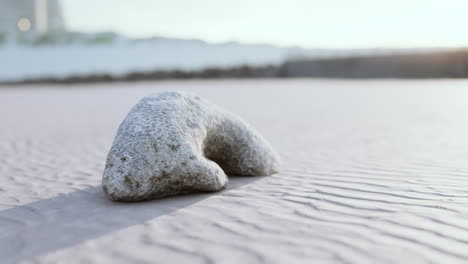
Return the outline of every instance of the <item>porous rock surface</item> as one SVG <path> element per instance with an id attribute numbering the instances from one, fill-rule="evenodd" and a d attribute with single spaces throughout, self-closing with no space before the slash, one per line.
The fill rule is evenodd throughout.
<path id="1" fill-rule="evenodd" d="M 102 181 L 104 192 L 114 201 L 137 201 L 164 197 L 183 193 L 204 191 L 209 192 L 223 190 L 228 182 L 226 174 L 251 176 L 258 175 L 269 175 L 278 171 L 279 158 L 270 145 L 260 134 L 238 117 L 196 96 L 180 92 L 165 92 L 144 97 L 131 110 L 120 126 L 110 151 L 108 155 Z"/>

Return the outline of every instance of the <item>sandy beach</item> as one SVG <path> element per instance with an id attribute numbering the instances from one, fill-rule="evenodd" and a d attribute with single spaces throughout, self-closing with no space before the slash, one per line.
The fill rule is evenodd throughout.
<path id="1" fill-rule="evenodd" d="M 85 85 L 0 86 L 0 263 L 468 263 L 468 80 L 340 80 L 296 79 L 292 80 L 243 80 L 146 82 Z M 108 200 L 100 187 L 105 160 L 118 126 L 132 106 L 145 94 L 169 90 L 190 91 L 243 117 L 263 134 L 282 156 L 281 173 L 266 177 L 230 177 L 229 189 L 216 193 L 194 194 L 138 203 L 118 203 Z"/>

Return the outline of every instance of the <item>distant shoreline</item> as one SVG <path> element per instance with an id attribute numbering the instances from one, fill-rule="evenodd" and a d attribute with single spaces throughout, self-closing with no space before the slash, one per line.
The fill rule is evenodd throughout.
<path id="1" fill-rule="evenodd" d="M 279 66 L 275 66 L 271 65 L 267 66 L 245 66 L 225 68 L 208 68 L 197 71 L 172 70 L 162 71 L 132 72 L 127 74 L 115 76 L 111 74 L 103 74 L 79 75 L 61 78 L 55 77 L 32 78 L 19 81 L 12 81 L 0 82 L 0 85 L 12 85 L 35 84 L 70 84 L 93 83 L 120 82 L 171 80 L 200 79 L 212 79 L 235 78 L 274 78 L 278 77 Z"/>
<path id="2" fill-rule="evenodd" d="M 303 77 L 357 79 L 391 78 L 402 79 L 429 79 L 452 78 L 468 78 L 468 49 L 461 50 L 389 55 L 358 56 L 343 58 L 315 59 L 301 58 L 288 61 L 280 65 L 253 66 L 245 65 L 225 68 L 219 67 L 212 67 L 194 71 L 182 70 L 169 70 L 137 71 L 122 75 L 102 74 L 80 75 L 65 77 L 47 77 L 31 78 L 18 81 L 0 81 L 0 85 L 47 84 L 69 84 L 92 83 L 147 81 L 196 79 L 217 79 L 234 78 L 238 79 L 249 78 L 292 78 Z"/>

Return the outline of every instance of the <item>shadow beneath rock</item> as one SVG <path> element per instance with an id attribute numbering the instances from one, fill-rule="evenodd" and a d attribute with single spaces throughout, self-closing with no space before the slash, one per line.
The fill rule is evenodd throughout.
<path id="1" fill-rule="evenodd" d="M 97 186 L 20 206 L 5 210 L 0 212 L 0 259 L 2 263 L 14 263 L 78 244 L 83 241 L 92 239 L 131 226 L 144 223 L 149 220 L 165 215 L 182 208 L 189 206 L 214 195 L 220 195 L 231 190 L 264 178 L 265 177 L 247 177 L 229 176 L 230 183 L 227 189 L 217 193 L 204 193 L 179 196 L 137 203 L 123 203 L 113 202 L 107 199 L 100 186 Z"/>

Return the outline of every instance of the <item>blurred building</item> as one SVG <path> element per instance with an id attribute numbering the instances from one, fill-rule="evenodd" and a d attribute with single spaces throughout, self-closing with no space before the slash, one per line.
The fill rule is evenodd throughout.
<path id="1" fill-rule="evenodd" d="M 0 33 L 14 34 L 23 33 L 29 34 L 44 33 L 51 31 L 63 30 L 65 26 L 59 2 L 58 0 L 0 0 Z"/>

